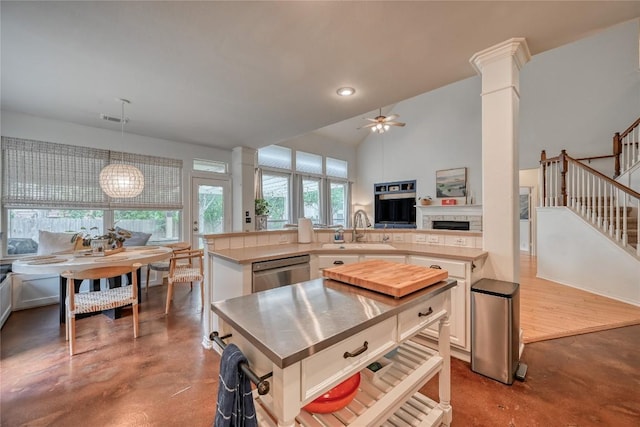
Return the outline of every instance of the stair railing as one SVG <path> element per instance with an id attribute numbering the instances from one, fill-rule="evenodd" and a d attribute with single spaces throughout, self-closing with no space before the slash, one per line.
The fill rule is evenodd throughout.
<path id="1" fill-rule="evenodd" d="M 640 194 L 608 177 L 568 155 L 564 149 L 558 157 L 547 158 L 544 150 L 541 156 L 541 206 L 549 207 L 566 206 L 578 214 L 621 246 L 636 256 L 640 256 L 640 246 L 637 239 L 640 234 L 640 223 L 637 219 L 640 211 Z M 629 228 L 630 222 L 633 228 Z"/>
<path id="2" fill-rule="evenodd" d="M 637 163 L 640 162 L 640 117 L 627 129 L 621 133 L 616 133 L 613 138 L 613 150 L 615 161 L 615 178 L 626 172 Z"/>

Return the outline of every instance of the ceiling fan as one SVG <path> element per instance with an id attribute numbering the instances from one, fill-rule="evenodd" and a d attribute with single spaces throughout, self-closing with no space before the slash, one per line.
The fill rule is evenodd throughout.
<path id="1" fill-rule="evenodd" d="M 365 118 L 365 120 L 372 122 L 357 129 L 370 128 L 372 132 L 376 132 L 381 134 L 387 132 L 390 128 L 390 126 L 397 126 L 402 127 L 406 125 L 405 123 L 396 121 L 394 120 L 400 116 L 398 114 L 393 114 L 387 117 L 382 115 L 380 107 L 378 116 L 374 118 Z"/>

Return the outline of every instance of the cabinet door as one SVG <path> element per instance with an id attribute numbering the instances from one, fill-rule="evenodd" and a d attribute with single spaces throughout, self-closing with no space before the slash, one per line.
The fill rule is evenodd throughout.
<path id="1" fill-rule="evenodd" d="M 317 277 L 323 277 L 323 269 L 326 268 L 336 267 L 347 264 L 356 263 L 360 261 L 360 255 L 318 255 L 318 273 Z"/>
<path id="2" fill-rule="evenodd" d="M 462 348 L 467 349 L 467 325 L 469 293 L 467 287 L 468 281 L 466 277 L 467 267 L 467 262 L 417 256 L 410 256 L 409 259 L 412 264 L 428 267 L 436 265 L 448 271 L 449 277 L 457 280 L 457 284 L 451 291 L 451 307 L 449 316 L 450 320 L 450 333 L 451 344 Z M 425 330 L 425 334 L 432 337 L 436 337 L 437 325 L 433 325 Z"/>

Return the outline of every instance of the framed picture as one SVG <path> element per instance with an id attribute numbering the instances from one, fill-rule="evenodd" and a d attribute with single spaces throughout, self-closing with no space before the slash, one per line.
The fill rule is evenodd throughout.
<path id="1" fill-rule="evenodd" d="M 436 171 L 436 197 L 441 198 L 466 197 L 466 168 L 458 168 L 456 169 L 451 169 Z"/>

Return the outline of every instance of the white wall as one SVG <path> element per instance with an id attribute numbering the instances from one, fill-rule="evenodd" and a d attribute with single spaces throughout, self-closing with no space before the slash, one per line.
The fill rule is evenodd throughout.
<path id="1" fill-rule="evenodd" d="M 638 69 L 638 20 L 636 19 L 574 43 L 534 56 L 531 62 L 525 65 L 520 76 L 521 92 L 519 135 L 520 170 L 538 167 L 541 149 L 547 149 L 548 156 L 555 156 L 563 148 L 576 157 L 611 154 L 613 133 L 626 129 L 637 118 L 640 111 L 640 73 Z M 358 172 L 354 200 L 369 207 L 373 198 L 373 183 L 394 180 L 417 179 L 418 196 L 435 195 L 435 170 L 467 166 L 468 186 L 477 202 L 481 204 L 481 90 L 480 77 L 473 77 L 398 103 L 393 110 L 407 126 L 403 128 L 394 128 L 382 135 L 372 134 L 357 147 Z M 500 167 L 500 159 L 496 159 L 496 167 Z"/>
<path id="2" fill-rule="evenodd" d="M 638 118 L 640 111 L 640 78 L 638 41 L 639 20 L 635 19 L 583 40 L 537 55 L 523 68 L 521 76 L 521 107 L 520 138 L 521 168 L 537 167 L 541 149 L 546 149 L 549 157 L 558 156 L 560 149 L 565 148 L 570 156 L 582 157 L 612 154 L 612 139 L 615 132 L 622 132 Z M 613 176 L 613 159 L 608 159 L 590 164 L 608 176 Z"/>
<path id="3" fill-rule="evenodd" d="M 417 197 L 431 196 L 435 199 L 435 170 L 466 167 L 468 187 L 477 200 L 481 200 L 481 181 L 482 177 L 481 162 L 481 83 L 480 78 L 473 77 L 398 103 L 392 112 L 400 115 L 399 120 L 408 124 L 404 128 L 393 128 L 383 135 L 372 134 L 358 146 L 358 177 L 354 200 L 367 207 L 369 214 L 373 193 L 373 183 L 380 182 L 417 179 Z"/>
<path id="4" fill-rule="evenodd" d="M 144 154 L 183 160 L 183 185 L 184 217 L 182 235 L 186 240 L 190 237 L 189 220 L 191 213 L 191 181 L 192 163 L 194 158 L 231 162 L 231 151 L 185 143 L 141 136 L 127 133 L 125 128 L 124 139 L 119 129 L 114 131 L 78 125 L 70 123 L 5 111 L 1 111 L 1 136 L 7 136 L 73 145 L 115 150 L 133 153 Z"/>
<path id="5" fill-rule="evenodd" d="M 537 214 L 538 222 L 538 277 L 575 287 L 622 301 L 640 306 L 640 263 L 631 255 L 626 252 L 581 218 L 567 208 L 538 208 Z M 567 233 L 574 237 L 566 239 Z"/>

